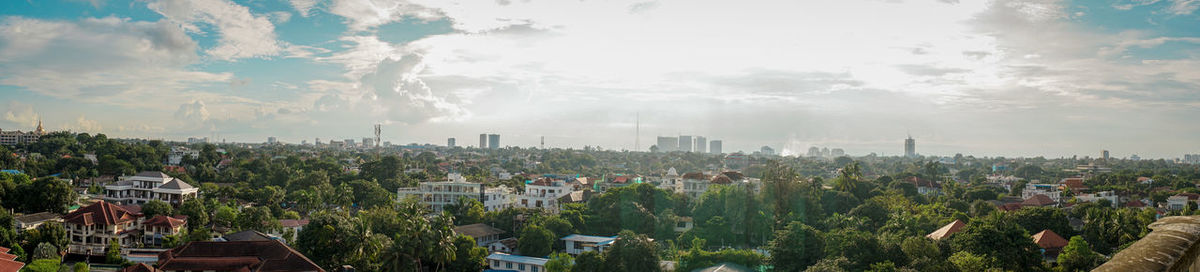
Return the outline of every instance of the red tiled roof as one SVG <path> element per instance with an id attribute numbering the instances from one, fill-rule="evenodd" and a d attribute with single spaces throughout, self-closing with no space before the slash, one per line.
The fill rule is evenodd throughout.
<path id="1" fill-rule="evenodd" d="M 1059 183 L 1064 185 L 1071 190 L 1076 190 L 1087 189 L 1088 187 L 1083 184 L 1083 178 L 1067 178 L 1063 180 Z"/>
<path id="2" fill-rule="evenodd" d="M 732 183 L 732 180 L 728 177 L 724 175 L 716 175 L 718 176 L 714 176 L 710 182 L 714 184 L 728 184 Z"/>
<path id="3" fill-rule="evenodd" d="M 201 242 L 189 242 L 188 244 L 160 253 L 158 264 L 160 269 L 181 271 L 186 270 L 251 271 L 325 271 L 306 257 L 293 249 L 276 240 L 262 241 Z"/>
<path id="4" fill-rule="evenodd" d="M 700 180 L 704 180 L 709 179 L 709 176 L 699 172 L 689 172 L 691 173 L 686 173 L 682 175 L 682 178 L 685 179 Z"/>
<path id="5" fill-rule="evenodd" d="M 17 272 L 21 270 L 21 268 L 25 266 L 25 264 L 21 262 L 9 260 L 0 260 L 0 272 Z"/>
<path id="6" fill-rule="evenodd" d="M 552 180 L 548 178 L 540 178 L 531 182 L 529 185 L 542 186 L 551 186 L 552 184 Z"/>
<path id="7" fill-rule="evenodd" d="M 186 224 L 187 222 L 185 220 L 169 217 L 162 215 L 157 215 L 143 222 L 143 225 L 150 226 L 167 226 L 171 228 L 175 228 Z"/>
<path id="8" fill-rule="evenodd" d="M 1192 193 L 1178 193 L 1180 194 L 1176 194 L 1176 196 L 1185 196 L 1190 200 L 1195 200 L 1200 199 L 1200 194 Z"/>
<path id="9" fill-rule="evenodd" d="M 8 248 L 4 247 L 0 247 L 0 253 L 7 253 L 11 250 Z"/>
<path id="10" fill-rule="evenodd" d="M 1128 202 L 1125 205 L 1125 207 L 1131 207 L 1138 208 L 1147 206 L 1142 202 L 1138 200 L 1133 200 Z"/>
<path id="11" fill-rule="evenodd" d="M 1068 245 L 1068 241 L 1051 230 L 1047 229 L 1032 236 L 1032 238 L 1035 244 L 1044 249 L 1062 248 Z"/>
<path id="12" fill-rule="evenodd" d="M 609 181 L 612 183 L 626 183 L 629 181 L 627 176 L 616 176 Z"/>
<path id="13" fill-rule="evenodd" d="M 308 219 L 282 219 L 278 221 L 280 223 L 282 227 L 286 227 L 291 228 L 300 227 L 309 224 L 310 220 Z"/>
<path id="14" fill-rule="evenodd" d="M 151 266 L 144 263 L 140 263 L 125 268 L 119 271 L 124 272 L 153 272 L 160 271 L 162 270 L 157 270 Z"/>
<path id="15" fill-rule="evenodd" d="M 722 175 L 726 176 L 732 180 L 741 180 L 745 178 L 745 175 L 739 172 L 735 171 L 727 171 L 722 173 Z"/>
<path id="16" fill-rule="evenodd" d="M 94 225 L 105 226 L 132 221 L 137 219 L 140 215 L 119 206 L 103 201 L 99 201 L 94 204 L 78 209 L 64 216 L 64 222 L 82 225 Z"/>
<path id="17" fill-rule="evenodd" d="M 1045 195 L 1041 194 L 1037 194 L 1032 196 L 1021 203 L 1021 205 L 1026 206 L 1044 206 L 1053 205 L 1054 201 L 1049 197 Z"/>
<path id="18" fill-rule="evenodd" d="M 950 223 L 927 235 L 926 237 L 936 240 L 940 240 L 960 231 L 965 225 L 961 220 L 956 220 Z"/>
<path id="19" fill-rule="evenodd" d="M 7 253 L 0 253 L 0 260 L 14 260 L 19 256 L 11 254 Z"/>
<path id="20" fill-rule="evenodd" d="M 1144 182 L 1152 179 L 1148 177 L 1138 177 L 1137 180 L 1139 182 Z"/>

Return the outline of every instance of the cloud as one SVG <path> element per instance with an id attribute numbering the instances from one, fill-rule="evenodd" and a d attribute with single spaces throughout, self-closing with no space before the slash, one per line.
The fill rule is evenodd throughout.
<path id="1" fill-rule="evenodd" d="M 388 121 L 410 124 L 428 121 L 447 121 L 466 117 L 469 113 L 457 104 L 457 99 L 454 95 L 443 92 L 436 92 L 432 89 L 420 78 L 420 74 L 424 68 L 421 55 L 413 54 L 400 59 L 388 58 L 379 63 L 374 72 L 364 75 L 360 80 L 359 87 L 364 89 L 366 93 L 375 104 L 376 110 L 384 113 Z"/>
<path id="2" fill-rule="evenodd" d="M 220 60 L 231 61 L 243 58 L 258 58 L 278 55 L 284 49 L 277 40 L 273 25 L 267 16 L 255 16 L 248 8 L 226 0 L 159 0 L 148 3 L 147 7 L 162 15 L 172 22 L 182 25 L 188 32 L 205 34 L 199 24 L 209 25 L 216 28 L 216 34 L 219 38 L 218 43 L 215 47 L 206 50 L 206 54 Z"/>
<path id="3" fill-rule="evenodd" d="M 84 115 L 80 115 L 75 121 L 74 123 L 67 123 L 61 126 L 65 129 L 76 132 L 90 132 L 95 133 L 104 132 L 103 127 L 98 121 L 94 120 L 87 119 Z"/>
<path id="4" fill-rule="evenodd" d="M 186 103 L 179 105 L 178 109 L 173 116 L 178 120 L 187 121 L 193 123 L 202 123 L 210 120 L 210 115 L 206 105 L 203 101 L 197 100 L 190 103 Z"/>
<path id="5" fill-rule="evenodd" d="M 356 31 L 367 30 L 382 25 L 403 20 L 407 18 L 415 18 L 428 21 L 439 19 L 444 17 L 440 11 L 405 0 L 334 0 L 330 13 L 344 17 L 350 29 Z"/>
<path id="6" fill-rule="evenodd" d="M 149 22 L 136 22 L 116 17 L 86 18 L 73 22 L 34 19 L 11 16 L 0 18 L 0 64 L 0 83 L 20 87 L 52 97 L 84 100 L 103 103 L 146 106 L 141 95 L 170 93 L 197 84 L 228 81 L 232 75 L 226 73 L 214 73 L 190 70 L 186 68 L 197 61 L 197 45 L 177 26 L 167 21 Z"/>
<path id="7" fill-rule="evenodd" d="M 35 112 L 33 106 L 31 105 L 14 101 L 10 101 L 8 104 L 8 109 L 4 116 L 7 121 L 17 124 L 18 126 L 27 127 L 31 130 L 37 125 L 37 122 L 41 120 L 41 115 Z"/>
<path id="8" fill-rule="evenodd" d="M 310 13 L 317 3 L 317 0 L 289 0 L 289 4 L 303 17 L 307 17 L 310 16 Z"/>
<path id="9" fill-rule="evenodd" d="M 1166 9 L 1171 13 L 1177 15 L 1186 15 L 1191 14 L 1198 9 L 1200 9 L 1200 0 L 1170 0 L 1170 6 Z"/>

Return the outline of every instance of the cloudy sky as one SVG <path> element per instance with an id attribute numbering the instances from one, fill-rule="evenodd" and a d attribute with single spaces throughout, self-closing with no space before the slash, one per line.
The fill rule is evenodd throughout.
<path id="1" fill-rule="evenodd" d="M 842 147 L 852 154 L 902 154 L 902 139 L 911 133 L 921 154 L 996 156 L 1096 156 L 1105 148 L 1115 156 L 1174 157 L 1200 152 L 1200 16 L 1198 0 L 1066 1 L 868 0 L 864 1 L 550 0 L 10 0 L 0 4 L 0 130 L 29 130 L 41 119 L 49 129 L 104 133 L 118 137 L 178 139 L 207 136 L 231 141 L 262 142 L 270 135 L 289 142 L 369 137 L 374 123 L 384 124 L 384 139 L 396 143 L 443 143 L 454 136 L 460 145 L 476 145 L 479 133 L 500 133 L 504 145 L 535 146 L 543 135 L 547 146 L 635 149 L 635 125 L 640 113 L 641 149 L 647 149 L 658 135 L 701 135 L 725 141 L 725 151 L 756 150 L 765 144 L 787 153 L 802 152 L 810 146 Z"/>

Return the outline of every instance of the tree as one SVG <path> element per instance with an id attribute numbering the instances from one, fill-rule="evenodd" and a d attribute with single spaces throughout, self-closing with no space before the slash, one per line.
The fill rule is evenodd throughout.
<path id="1" fill-rule="evenodd" d="M 1074 230 L 1070 225 L 1067 216 L 1061 209 L 1048 207 L 1027 207 L 1011 213 L 1010 219 L 1030 233 L 1036 233 L 1046 229 L 1049 229 L 1065 237 L 1073 236 Z"/>
<path id="2" fill-rule="evenodd" d="M 949 259 L 950 262 L 961 271 L 985 271 L 989 266 L 989 260 L 983 256 L 963 251 L 954 253 Z"/>
<path id="3" fill-rule="evenodd" d="M 46 212 L 52 212 L 62 214 L 66 212 L 68 206 L 76 200 L 77 195 L 72 188 L 70 184 L 63 180 L 55 178 L 44 178 L 17 185 L 15 195 L 21 204 L 19 210 L 29 213 Z"/>
<path id="4" fill-rule="evenodd" d="M 1090 245 L 1080 236 L 1073 236 L 1070 240 L 1068 244 L 1057 257 L 1057 261 L 1064 271 L 1089 271 L 1100 263 L 1101 259 L 1099 255 L 1091 250 Z"/>
<path id="5" fill-rule="evenodd" d="M 595 272 L 612 271 L 605 268 L 605 257 L 595 251 L 585 251 L 578 256 L 575 260 L 575 264 L 571 269 L 572 272 Z"/>
<path id="6" fill-rule="evenodd" d="M 35 260 L 40 259 L 53 259 L 57 260 L 62 257 L 58 252 L 58 248 L 53 245 L 49 243 L 41 243 L 37 245 L 37 246 L 31 258 Z"/>
<path id="7" fill-rule="evenodd" d="M 25 241 L 24 248 L 37 248 L 43 243 L 47 243 L 52 246 L 61 249 L 66 247 L 68 243 L 67 233 L 60 222 L 47 222 L 32 230 L 26 231 L 21 235 Z"/>
<path id="8" fill-rule="evenodd" d="M 524 228 L 518 240 L 518 249 L 523 255 L 540 257 L 549 255 L 552 251 L 553 244 L 557 239 L 554 233 L 538 225 L 532 225 Z"/>
<path id="9" fill-rule="evenodd" d="M 252 207 L 244 208 L 237 218 L 237 225 L 239 229 L 248 230 L 254 230 L 266 233 L 280 228 L 279 222 L 273 217 L 269 208 L 260 206 L 258 207 Z"/>
<path id="10" fill-rule="evenodd" d="M 234 209 L 227 206 L 217 206 L 213 218 L 213 222 L 216 226 L 220 226 L 228 228 L 234 227 L 234 224 L 238 217 L 238 212 Z"/>
<path id="11" fill-rule="evenodd" d="M 823 250 L 823 240 L 818 230 L 799 222 L 792 222 L 783 230 L 776 231 L 775 238 L 768 245 L 767 250 L 771 253 L 768 263 L 775 267 L 776 270 L 783 271 L 799 271 L 815 263 L 824 257 Z"/>
<path id="12" fill-rule="evenodd" d="M 56 258 L 57 259 L 41 259 L 35 260 L 29 264 L 25 266 L 26 267 L 20 271 L 41 272 L 55 272 L 59 271 L 60 265 L 60 260 Z"/>
<path id="13" fill-rule="evenodd" d="M 454 240 L 455 250 L 455 257 L 453 261 L 445 265 L 446 271 L 459 272 L 473 272 L 483 270 L 486 266 L 486 258 L 489 251 L 485 248 L 477 246 L 474 238 L 463 235 L 457 235 Z"/>
<path id="14" fill-rule="evenodd" d="M 206 228 L 209 221 L 209 214 L 206 207 L 200 199 L 192 199 L 182 203 L 178 211 L 180 215 L 187 216 L 189 230 L 194 230 L 204 228 Z"/>
<path id="15" fill-rule="evenodd" d="M 605 258 L 604 267 L 613 271 L 645 271 L 652 272 L 661 270 L 659 265 L 660 259 L 658 254 L 657 245 L 644 235 L 625 230 L 619 233 L 614 245 L 605 252 Z"/>
<path id="16" fill-rule="evenodd" d="M 152 200 L 142 205 L 142 212 L 145 218 L 151 218 L 157 215 L 172 216 L 174 211 L 171 205 L 163 201 L 159 200 Z"/>
<path id="17" fill-rule="evenodd" d="M 459 198 L 457 202 L 453 204 L 445 206 L 445 209 L 453 215 L 457 224 L 462 225 L 466 225 L 480 223 L 485 219 L 486 213 L 483 204 L 476 199 L 463 196 Z"/>
<path id="18" fill-rule="evenodd" d="M 545 263 L 545 267 L 547 272 L 568 272 L 572 270 L 575 260 L 569 254 L 561 252 L 551 254 L 549 260 Z"/>
<path id="19" fill-rule="evenodd" d="M 76 262 L 73 266 L 73 267 L 72 271 L 77 272 L 86 272 L 90 271 L 90 268 L 87 263 L 83 262 Z"/>
<path id="20" fill-rule="evenodd" d="M 950 245 L 956 251 L 965 251 L 976 255 L 993 257 L 991 262 L 993 266 L 1011 270 L 1022 270 L 1042 266 L 1038 246 L 1031 241 L 1030 234 L 1003 213 L 994 213 L 988 217 L 973 221 L 965 226 L 961 231 L 950 238 Z"/>
<path id="21" fill-rule="evenodd" d="M 111 239 L 105 254 L 106 258 L 106 263 L 111 264 L 121 264 L 125 260 L 121 254 L 121 246 L 118 244 L 116 239 Z"/>

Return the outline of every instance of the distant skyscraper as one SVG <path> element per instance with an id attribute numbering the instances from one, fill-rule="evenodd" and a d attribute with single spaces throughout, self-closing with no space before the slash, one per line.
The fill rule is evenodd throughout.
<path id="1" fill-rule="evenodd" d="M 456 139 L 454 138 L 448 138 L 447 142 L 447 146 L 450 148 L 454 148 L 456 144 Z"/>
<path id="2" fill-rule="evenodd" d="M 914 157 L 916 156 L 915 145 L 915 140 L 909 136 L 905 141 L 904 147 L 905 151 L 905 156 L 908 157 Z"/>
<path id="3" fill-rule="evenodd" d="M 267 144 L 273 144 L 277 143 L 277 138 L 275 137 L 268 137 L 267 142 Z"/>
<path id="4" fill-rule="evenodd" d="M 760 151 L 761 154 L 764 155 L 770 156 L 775 154 L 774 149 L 768 146 L 763 146 Z"/>
<path id="5" fill-rule="evenodd" d="M 1102 150 L 1102 156 L 1103 160 L 1108 161 L 1110 157 L 1110 154 L 1108 150 Z"/>
<path id="6" fill-rule="evenodd" d="M 831 152 L 829 148 L 826 147 L 821 149 L 821 155 L 824 157 L 832 157 Z"/>
<path id="7" fill-rule="evenodd" d="M 496 149 L 500 148 L 500 135 L 496 134 L 489 134 L 487 138 L 488 138 L 488 147 L 491 149 Z"/>
<path id="8" fill-rule="evenodd" d="M 836 157 L 844 156 L 845 155 L 845 151 L 841 148 L 835 148 L 831 149 L 831 156 Z"/>
<path id="9" fill-rule="evenodd" d="M 689 152 L 693 151 L 692 150 L 693 144 L 693 140 L 691 136 L 682 135 L 678 137 L 678 151 Z"/>
<path id="10" fill-rule="evenodd" d="M 808 149 L 807 156 L 812 157 L 819 157 L 821 156 L 821 152 L 820 148 L 813 146 Z"/>
<path id="11" fill-rule="evenodd" d="M 354 139 L 345 139 L 344 142 L 346 147 L 357 147 L 357 146 Z"/>
<path id="12" fill-rule="evenodd" d="M 381 124 L 376 124 L 374 127 L 374 140 L 371 144 L 367 144 L 367 147 L 378 147 L 381 141 Z"/>
<path id="13" fill-rule="evenodd" d="M 657 147 L 660 152 L 672 152 L 678 150 L 678 142 L 679 144 L 678 138 L 674 137 L 665 137 L 659 136 L 657 139 Z"/>
<path id="14" fill-rule="evenodd" d="M 722 154 L 722 141 L 720 140 L 714 140 L 709 142 L 709 152 L 713 154 Z"/>
<path id="15" fill-rule="evenodd" d="M 706 153 L 707 147 L 707 141 L 706 137 L 702 136 L 696 136 L 695 141 L 694 147 L 694 152 L 699 153 Z"/>
<path id="16" fill-rule="evenodd" d="M 479 137 L 479 144 L 478 148 L 482 149 L 486 149 L 488 148 L 487 141 L 487 134 L 480 134 Z"/>
<path id="17" fill-rule="evenodd" d="M 362 140 L 363 146 L 363 147 L 367 148 L 370 148 L 375 147 L 375 143 L 373 138 L 364 137 Z"/>

